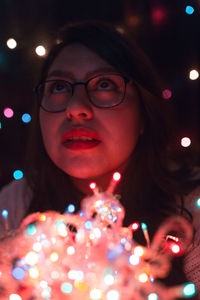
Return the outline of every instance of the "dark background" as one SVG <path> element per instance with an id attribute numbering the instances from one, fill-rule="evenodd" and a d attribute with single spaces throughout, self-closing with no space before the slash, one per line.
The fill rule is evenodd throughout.
<path id="1" fill-rule="evenodd" d="M 26 142 L 29 131 L 30 123 L 26 124 L 21 121 L 22 113 L 30 113 L 34 98 L 33 88 L 37 82 L 41 65 L 44 58 L 36 55 L 34 49 L 39 44 L 44 45 L 48 50 L 54 42 L 55 31 L 68 22 L 83 19 L 98 19 L 117 24 L 125 24 L 129 26 L 134 38 L 136 38 L 152 60 L 165 82 L 167 88 L 172 91 L 172 96 L 169 100 L 163 99 L 163 101 L 170 101 L 176 116 L 176 122 L 170 139 L 175 157 L 192 165 L 199 165 L 200 136 L 199 79 L 193 81 L 189 79 L 189 71 L 193 69 L 200 71 L 200 0 L 118 0 L 70 0 L 0 0 L 0 120 L 1 124 L 0 133 L 0 187 L 13 179 L 13 171 L 17 169 L 23 170 L 23 160 Z M 18 44 L 17 48 L 10 50 L 5 43 L 9 37 L 15 38 Z M 191 137 L 192 143 L 187 149 L 181 146 L 180 141 L 183 136 Z M 14 111 L 14 117 L 9 119 L 4 116 L 3 111 L 5 107 L 11 107 Z M 187 5 L 193 6 L 195 12 L 191 15 L 186 14 L 185 9 Z"/>

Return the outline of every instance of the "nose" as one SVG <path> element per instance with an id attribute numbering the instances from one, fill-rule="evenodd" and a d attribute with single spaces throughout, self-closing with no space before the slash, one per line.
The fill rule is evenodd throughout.
<path id="1" fill-rule="evenodd" d="M 86 90 L 84 85 L 77 85 L 74 90 L 74 92 L 72 96 L 68 102 L 65 112 L 66 115 L 69 120 L 79 120 L 77 121 L 84 120 L 88 120 L 93 118 L 93 110 L 92 105 L 89 100 L 88 97 Z"/>

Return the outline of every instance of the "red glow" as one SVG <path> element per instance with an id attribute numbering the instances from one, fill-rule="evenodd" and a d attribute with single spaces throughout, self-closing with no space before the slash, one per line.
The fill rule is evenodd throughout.
<path id="1" fill-rule="evenodd" d="M 181 251 L 181 249 L 179 245 L 177 244 L 171 244 L 170 247 L 171 251 L 175 254 L 179 254 Z"/>
<path id="2" fill-rule="evenodd" d="M 131 229 L 134 231 L 138 230 L 139 226 L 139 225 L 140 224 L 135 222 L 131 224 Z"/>
<path id="3" fill-rule="evenodd" d="M 115 172 L 113 175 L 113 180 L 115 181 L 119 181 L 121 178 L 121 174 L 119 172 Z"/>
<path id="4" fill-rule="evenodd" d="M 162 23 L 163 23 L 163 22 L 166 18 L 166 11 L 165 9 L 160 7 L 157 7 L 153 9 L 152 12 L 152 20 L 155 25 Z"/>
<path id="5" fill-rule="evenodd" d="M 166 89 L 162 91 L 162 97 L 165 99 L 170 99 L 172 95 L 172 94 L 171 90 L 167 89 Z"/>
<path id="6" fill-rule="evenodd" d="M 96 188 L 96 183 L 92 182 L 89 184 L 90 189 L 93 190 Z"/>

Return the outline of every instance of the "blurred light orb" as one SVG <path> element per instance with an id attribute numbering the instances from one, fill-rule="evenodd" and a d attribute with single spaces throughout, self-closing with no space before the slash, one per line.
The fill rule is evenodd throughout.
<path id="1" fill-rule="evenodd" d="M 12 38 L 9 38 L 6 43 L 8 47 L 8 48 L 12 49 L 16 48 L 17 44 L 16 40 Z"/>
<path id="2" fill-rule="evenodd" d="M 152 293 L 148 295 L 148 300 L 157 300 L 158 299 L 158 295 L 156 293 Z"/>
<path id="3" fill-rule="evenodd" d="M 15 180 L 18 180 L 23 178 L 23 172 L 20 170 L 16 170 L 13 172 L 13 176 Z"/>
<path id="4" fill-rule="evenodd" d="M 19 295 L 15 294 L 11 294 L 9 297 L 9 300 L 21 300 L 22 299 Z"/>
<path id="5" fill-rule="evenodd" d="M 191 144 L 191 139 L 188 137 L 184 137 L 181 139 L 181 143 L 182 147 L 189 147 Z"/>
<path id="6" fill-rule="evenodd" d="M 152 20 L 154 24 L 159 24 L 165 20 L 166 14 L 166 10 L 163 8 L 159 7 L 155 7 L 152 12 Z"/>
<path id="7" fill-rule="evenodd" d="M 30 114 L 26 113 L 25 112 L 22 116 L 22 121 L 25 123 L 29 123 L 31 121 L 31 117 Z"/>
<path id="8" fill-rule="evenodd" d="M 194 70 L 191 70 L 189 74 L 189 78 L 192 80 L 196 80 L 199 76 L 199 72 L 197 70 L 193 69 Z"/>
<path id="9" fill-rule="evenodd" d="M 46 50 L 44 46 L 40 45 L 36 47 L 35 51 L 38 56 L 44 56 L 46 54 Z"/>
<path id="10" fill-rule="evenodd" d="M 5 108 L 3 112 L 5 117 L 8 118 L 12 118 L 14 116 L 14 112 L 11 108 L 7 107 L 8 108 Z"/>
<path id="11" fill-rule="evenodd" d="M 165 99 L 170 99 L 172 96 L 172 91 L 170 89 L 166 89 L 162 91 L 162 97 Z"/>
<path id="12" fill-rule="evenodd" d="M 187 5 L 185 9 L 185 11 L 188 15 L 192 15 L 194 12 L 194 8 L 192 6 L 188 5 Z"/>

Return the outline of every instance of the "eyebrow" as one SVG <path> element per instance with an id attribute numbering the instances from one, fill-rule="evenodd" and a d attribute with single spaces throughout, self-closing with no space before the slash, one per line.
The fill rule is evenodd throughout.
<path id="1" fill-rule="evenodd" d="M 75 79 L 74 74 L 71 72 L 60 70 L 54 70 L 48 74 L 47 77 L 47 78 L 56 77 L 68 77 L 72 79 L 73 80 Z M 117 71 L 113 68 L 115 67 L 103 67 L 105 68 L 100 68 L 93 71 L 91 71 L 87 72 L 85 78 L 90 77 L 94 75 L 95 76 L 97 74 L 107 73 L 112 72 L 116 72 L 117 74 Z"/>

